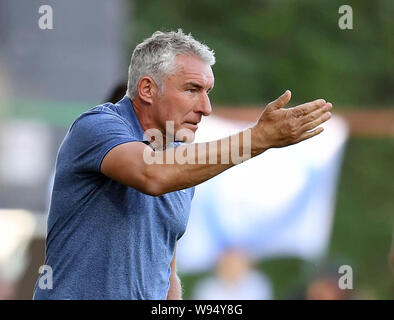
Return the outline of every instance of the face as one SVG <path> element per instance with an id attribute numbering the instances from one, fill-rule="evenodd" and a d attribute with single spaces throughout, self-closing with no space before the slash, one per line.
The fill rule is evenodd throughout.
<path id="1" fill-rule="evenodd" d="M 175 141 L 190 142 L 194 140 L 194 136 L 202 116 L 208 116 L 211 112 L 211 107 L 210 100 L 208 95 L 214 84 L 214 77 L 211 67 L 196 56 L 178 55 L 176 59 L 177 70 L 175 74 L 168 76 L 165 81 L 163 90 L 154 97 L 152 105 L 152 115 L 157 128 L 164 133 L 166 132 L 166 121 L 173 121 L 174 125 L 174 132 L 169 132 L 176 135 Z"/>

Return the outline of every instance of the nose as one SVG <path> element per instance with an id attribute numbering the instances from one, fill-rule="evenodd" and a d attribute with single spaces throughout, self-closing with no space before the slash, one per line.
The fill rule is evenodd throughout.
<path id="1" fill-rule="evenodd" d="M 201 112 L 204 116 L 208 116 L 211 114 L 212 110 L 210 101 L 209 97 L 207 93 L 203 92 L 200 100 L 196 107 L 195 112 Z"/>

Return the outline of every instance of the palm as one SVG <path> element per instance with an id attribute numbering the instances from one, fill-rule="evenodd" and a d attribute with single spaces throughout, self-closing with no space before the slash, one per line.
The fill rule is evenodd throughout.
<path id="1" fill-rule="evenodd" d="M 312 137 L 322 132 L 324 128 L 315 128 L 332 117 L 329 111 L 332 107 L 331 103 L 326 103 L 324 99 L 320 99 L 291 108 L 284 108 L 286 104 L 290 101 L 291 95 L 290 91 L 286 91 L 283 95 L 276 100 L 268 104 L 264 110 L 257 124 L 261 135 L 260 138 L 267 141 L 270 147 L 281 147 L 297 143 L 304 140 Z"/>

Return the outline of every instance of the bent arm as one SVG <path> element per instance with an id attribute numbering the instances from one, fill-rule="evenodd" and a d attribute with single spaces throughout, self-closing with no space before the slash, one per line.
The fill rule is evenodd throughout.
<path id="1" fill-rule="evenodd" d="M 330 110 L 333 106 L 321 99 L 292 108 L 286 109 L 282 108 L 290 101 L 290 92 L 286 90 L 286 93 L 268 105 L 264 110 L 261 116 L 254 126 L 230 137 L 211 142 L 183 145 L 162 151 L 155 151 L 141 142 L 132 142 L 123 144 L 114 148 L 104 157 L 101 167 L 101 172 L 111 178 L 147 194 L 155 196 L 197 185 L 217 175 L 238 163 L 260 154 L 271 147 L 281 147 L 297 143 L 312 137 L 323 131 L 322 127 L 316 128 L 331 117 Z M 243 155 L 244 146 L 250 154 L 240 160 L 240 156 L 233 159 L 232 155 Z M 186 158 L 188 161 L 178 161 Z"/>
<path id="2" fill-rule="evenodd" d="M 228 161 L 222 161 L 226 157 L 236 148 L 242 148 L 242 133 L 238 133 L 237 136 L 241 136 L 241 146 L 237 145 L 235 139 L 226 138 L 210 143 L 198 143 L 187 145 L 183 145 L 163 151 L 155 151 L 141 142 L 133 142 L 122 144 L 112 149 L 104 158 L 101 167 L 101 172 L 111 178 L 128 186 L 130 186 L 144 193 L 156 196 L 170 192 L 191 187 L 201 183 L 217 175 L 236 164 L 231 159 L 231 154 Z M 175 158 L 181 154 L 189 160 L 185 163 L 179 163 Z M 156 163 L 149 163 L 148 159 L 157 159 Z"/>

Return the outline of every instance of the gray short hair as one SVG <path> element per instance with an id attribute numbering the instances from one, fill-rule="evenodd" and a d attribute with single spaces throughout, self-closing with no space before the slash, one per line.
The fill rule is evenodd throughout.
<path id="1" fill-rule="evenodd" d="M 194 39 L 191 34 L 186 35 L 180 28 L 177 32 L 173 31 L 167 32 L 156 31 L 152 36 L 144 40 L 142 43 L 138 44 L 133 52 L 130 63 L 128 76 L 127 95 L 132 99 L 136 97 L 138 81 L 144 76 L 150 76 L 156 83 L 161 91 L 165 78 L 176 71 L 175 58 L 179 54 L 190 55 L 194 55 L 198 57 L 207 64 L 211 66 L 215 64 L 215 60 L 214 51 L 207 46 Z"/>

